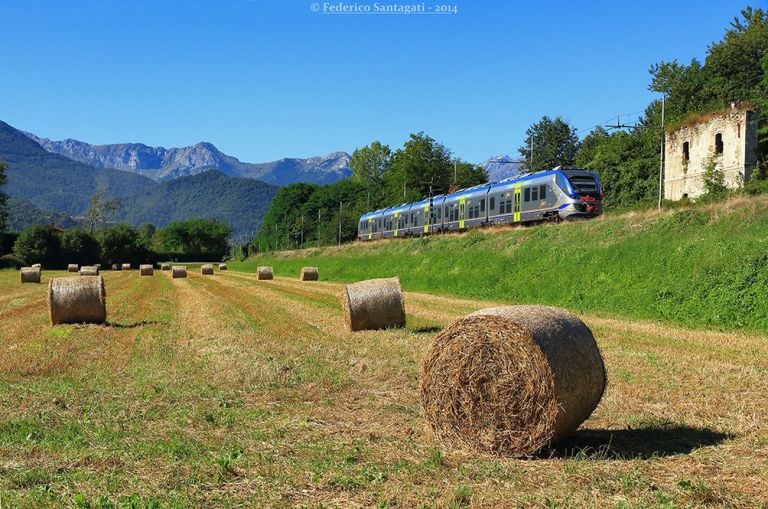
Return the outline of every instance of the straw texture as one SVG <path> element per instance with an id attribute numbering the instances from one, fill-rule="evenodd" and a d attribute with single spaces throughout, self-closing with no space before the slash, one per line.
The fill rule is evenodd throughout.
<path id="1" fill-rule="evenodd" d="M 123 263 L 121 266 L 121 270 L 131 270 L 131 264 L 129 263 Z"/>
<path id="2" fill-rule="evenodd" d="M 212 264 L 203 264 L 201 267 L 201 274 L 206 275 L 213 275 L 214 273 L 214 269 Z"/>
<path id="3" fill-rule="evenodd" d="M 81 267 L 79 272 L 81 276 L 98 276 L 99 274 L 99 270 L 97 267 L 93 266 L 84 266 L 82 267 Z"/>
<path id="4" fill-rule="evenodd" d="M 257 280 L 273 280 L 273 272 L 272 267 L 257 267 Z"/>
<path id="5" fill-rule="evenodd" d="M 68 264 L 67 269 L 68 272 L 78 272 L 78 268 L 79 268 L 78 264 Z"/>
<path id="6" fill-rule="evenodd" d="M 52 325 L 67 323 L 104 323 L 106 319 L 106 294 L 103 279 L 100 275 L 93 277 L 66 277 L 54 278 L 49 281 L 48 297 L 49 307 L 49 313 Z"/>
<path id="7" fill-rule="evenodd" d="M 185 266 L 173 266 L 172 269 L 172 278 L 186 278 L 187 276 L 187 267 Z"/>
<path id="8" fill-rule="evenodd" d="M 140 265 L 140 276 L 153 276 L 154 272 L 154 268 L 153 265 L 149 264 L 144 264 Z"/>
<path id="9" fill-rule="evenodd" d="M 317 267 L 302 267 L 299 278 L 302 281 L 317 281 L 319 278 L 319 272 Z"/>
<path id="10" fill-rule="evenodd" d="M 372 330 L 396 327 L 404 327 L 406 323 L 405 308 L 399 278 L 376 279 L 368 280 L 346 285 L 342 292 L 342 304 L 346 323 L 351 331 Z"/>
<path id="11" fill-rule="evenodd" d="M 32 266 L 34 267 L 22 267 L 20 270 L 20 275 L 21 283 L 41 283 L 41 268 Z"/>
<path id="12" fill-rule="evenodd" d="M 228 270 L 227 264 L 225 263 L 220 263 L 219 266 L 219 270 L 222 271 Z"/>

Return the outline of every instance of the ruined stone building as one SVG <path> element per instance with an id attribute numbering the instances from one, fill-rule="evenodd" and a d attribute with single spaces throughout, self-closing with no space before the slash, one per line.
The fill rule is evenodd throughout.
<path id="1" fill-rule="evenodd" d="M 723 173 L 725 186 L 731 190 L 740 187 L 749 179 L 757 163 L 758 125 L 758 116 L 754 108 L 739 107 L 732 105 L 730 110 L 724 113 L 703 115 L 698 123 L 686 125 L 665 135 L 664 193 L 665 199 L 676 200 L 684 198 L 694 198 L 705 194 L 704 174 L 708 166 L 712 163 Z"/>

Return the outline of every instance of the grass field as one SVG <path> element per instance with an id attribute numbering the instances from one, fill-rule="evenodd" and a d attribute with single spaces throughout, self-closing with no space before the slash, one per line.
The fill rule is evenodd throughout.
<path id="1" fill-rule="evenodd" d="M 618 314 L 642 319 L 663 320 L 671 324 L 732 330 L 746 329 L 768 334 L 768 194 L 749 198 L 739 197 L 713 205 L 693 205 L 659 213 L 654 210 L 605 216 L 589 221 L 514 228 L 507 227 L 420 238 L 378 241 L 266 254 L 230 266 L 235 269 L 253 272 L 258 265 L 272 265 L 278 275 L 296 274 L 302 265 L 320 266 L 322 278 L 344 283 L 367 278 L 400 275 L 406 290 L 434 292 L 464 298 L 497 300 L 556 305 L 583 312 Z"/>
<path id="2" fill-rule="evenodd" d="M 423 420 L 418 395 L 419 363 L 437 331 L 456 318 L 490 303 L 417 293 L 405 295 L 409 322 L 407 329 L 348 334 L 342 325 L 338 284 L 281 278 L 265 282 L 235 271 L 172 280 L 167 272 L 140 279 L 137 271 L 106 273 L 109 325 L 49 327 L 46 304 L 47 279 L 64 273 L 44 272 L 43 285 L 19 285 L 17 271 L 0 270 L 0 507 L 178 507 L 203 506 L 350 507 L 560 507 L 583 506 L 628 507 L 766 506 L 768 502 L 768 341 L 760 335 L 683 329 L 655 322 L 605 315 L 582 315 L 595 334 L 608 368 L 609 384 L 601 405 L 572 440 L 539 459 L 515 460 L 440 448 Z"/>

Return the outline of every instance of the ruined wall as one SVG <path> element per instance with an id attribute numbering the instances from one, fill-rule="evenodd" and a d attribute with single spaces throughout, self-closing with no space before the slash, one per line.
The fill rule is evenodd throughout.
<path id="1" fill-rule="evenodd" d="M 707 115 L 696 125 L 683 127 L 671 133 L 666 134 L 665 145 L 665 199 L 678 200 L 684 197 L 695 198 L 706 192 L 703 176 L 707 166 L 712 160 L 723 173 L 726 187 L 734 189 L 739 187 L 748 180 L 756 161 L 757 135 L 757 116 L 754 111 L 732 109 L 729 113 Z M 718 153 L 717 135 L 721 135 L 722 145 L 722 152 Z M 686 142 L 688 158 L 685 157 Z"/>

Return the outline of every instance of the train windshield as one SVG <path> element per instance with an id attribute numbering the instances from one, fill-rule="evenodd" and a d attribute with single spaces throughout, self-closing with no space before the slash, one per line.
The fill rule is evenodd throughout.
<path id="1" fill-rule="evenodd" d="M 586 174 L 577 174 L 575 175 L 571 175 L 567 178 L 575 190 L 580 195 L 584 195 L 597 196 L 601 193 L 599 184 L 594 176 Z"/>

